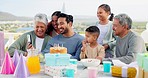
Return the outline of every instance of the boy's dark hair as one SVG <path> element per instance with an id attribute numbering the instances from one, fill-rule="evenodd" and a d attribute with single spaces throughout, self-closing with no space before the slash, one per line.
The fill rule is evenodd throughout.
<path id="1" fill-rule="evenodd" d="M 84 31 L 91 33 L 92 34 L 98 33 L 97 34 L 99 37 L 100 32 L 99 28 L 96 26 L 91 26 L 89 27 Z"/>
<path id="2" fill-rule="evenodd" d="M 68 15 L 64 13 L 60 13 L 58 17 L 58 18 L 63 17 L 61 18 L 66 18 L 66 22 L 69 23 L 70 22 L 69 17 Z"/>

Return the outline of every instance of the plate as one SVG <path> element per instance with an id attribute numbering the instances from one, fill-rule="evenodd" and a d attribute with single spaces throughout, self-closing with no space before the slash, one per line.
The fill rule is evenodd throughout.
<path id="1" fill-rule="evenodd" d="M 84 66 L 89 67 L 96 67 L 100 65 L 100 60 L 98 59 L 81 59 L 81 62 Z"/>

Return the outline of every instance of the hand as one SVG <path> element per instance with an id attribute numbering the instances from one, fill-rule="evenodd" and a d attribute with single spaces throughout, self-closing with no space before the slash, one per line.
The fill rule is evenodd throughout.
<path id="1" fill-rule="evenodd" d="M 85 47 L 86 47 L 86 44 L 87 42 L 85 38 L 82 42 L 82 46 Z"/>
<path id="2" fill-rule="evenodd" d="M 31 45 L 33 44 L 28 43 L 27 48 L 28 49 L 33 49 L 35 48 Z"/>
<path id="3" fill-rule="evenodd" d="M 104 44 L 103 46 L 105 49 L 105 50 L 110 47 L 109 46 L 108 44 Z"/>
<path id="4" fill-rule="evenodd" d="M 82 41 L 82 46 L 81 51 L 84 52 L 85 52 L 86 46 L 87 41 L 85 40 Z"/>
<path id="5" fill-rule="evenodd" d="M 26 57 L 28 54 L 28 52 L 25 52 L 23 55 Z"/>
<path id="6" fill-rule="evenodd" d="M 84 55 L 85 53 L 85 48 L 83 47 L 82 46 L 81 51 Z"/>

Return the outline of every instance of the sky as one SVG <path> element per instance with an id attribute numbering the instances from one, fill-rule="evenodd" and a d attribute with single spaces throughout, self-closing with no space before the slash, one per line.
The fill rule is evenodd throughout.
<path id="1" fill-rule="evenodd" d="M 64 3 L 65 3 L 65 11 L 67 14 L 76 15 L 83 15 L 96 16 L 96 14 L 98 6 L 104 3 L 109 5 L 111 8 L 112 13 L 114 13 L 116 15 L 120 13 L 125 13 L 129 15 L 134 21 L 148 21 L 148 0 L 1 0 L 0 3 L 0 11 L 4 12 L 8 12 L 13 14 L 17 16 L 22 16 L 33 17 L 38 13 L 44 13 L 48 15 L 48 16 L 52 16 L 51 15 L 54 11 L 61 10 Z"/>

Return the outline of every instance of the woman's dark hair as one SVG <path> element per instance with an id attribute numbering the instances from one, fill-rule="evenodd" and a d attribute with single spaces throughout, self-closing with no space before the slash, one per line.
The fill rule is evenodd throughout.
<path id="1" fill-rule="evenodd" d="M 105 12 L 109 12 L 110 14 L 109 20 L 112 21 L 113 21 L 114 14 L 112 13 L 111 12 L 110 6 L 106 4 L 103 4 L 98 7 L 99 8 L 105 9 L 104 10 Z"/>
<path id="2" fill-rule="evenodd" d="M 56 11 L 51 15 L 54 16 L 60 16 L 58 15 L 62 12 L 60 11 Z"/>

